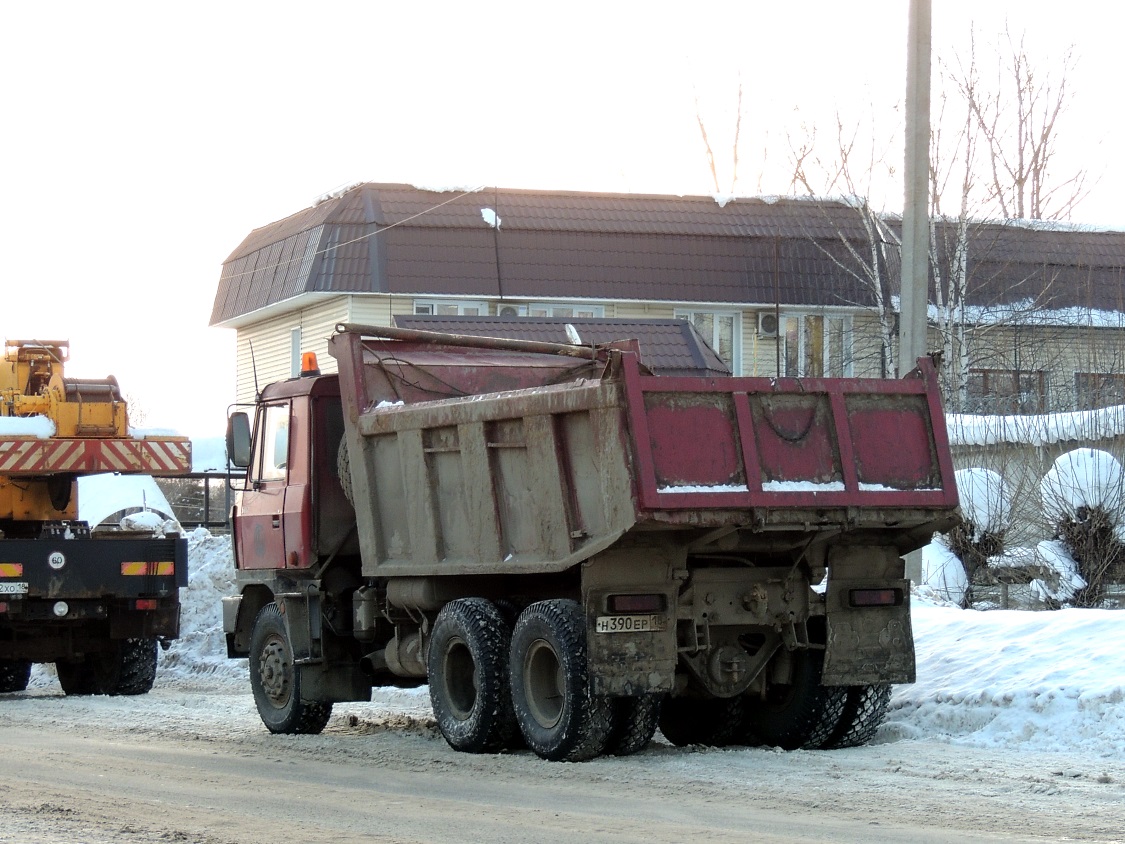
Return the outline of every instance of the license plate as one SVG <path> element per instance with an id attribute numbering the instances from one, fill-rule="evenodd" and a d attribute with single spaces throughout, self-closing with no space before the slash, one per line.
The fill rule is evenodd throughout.
<path id="1" fill-rule="evenodd" d="M 27 594 L 29 588 L 27 582 L 0 582 L 0 595 Z"/>
<path id="2" fill-rule="evenodd" d="M 604 616 L 596 618 L 596 633 L 624 633 L 647 632 L 659 632 L 664 630 L 666 625 L 666 619 L 664 615 L 652 614 L 654 615 L 626 615 Z"/>

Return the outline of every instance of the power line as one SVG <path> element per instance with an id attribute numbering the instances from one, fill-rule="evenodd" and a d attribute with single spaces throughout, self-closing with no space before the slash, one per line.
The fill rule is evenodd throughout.
<path id="1" fill-rule="evenodd" d="M 439 209 L 466 196 L 483 190 L 486 185 L 481 185 L 462 192 L 444 201 L 369 233 L 344 242 L 328 246 L 310 255 L 306 254 L 270 265 L 242 271 L 224 277 L 228 280 L 233 280 L 245 275 L 251 275 L 261 272 L 269 271 L 307 260 L 311 257 L 315 257 L 361 241 L 409 222 Z"/>

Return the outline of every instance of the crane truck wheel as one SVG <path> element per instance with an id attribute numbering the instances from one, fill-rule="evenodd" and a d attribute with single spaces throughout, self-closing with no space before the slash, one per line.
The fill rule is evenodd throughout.
<path id="1" fill-rule="evenodd" d="M 512 630 L 498 608 L 487 600 L 476 598 L 464 598 L 447 603 L 439 612 L 431 632 L 427 662 L 427 672 L 432 706 L 439 729 L 451 748 L 466 752 L 494 752 L 512 747 L 519 732 L 513 707 L 507 665 Z"/>
<path id="2" fill-rule="evenodd" d="M 676 746 L 699 745 L 722 747 L 738 742 L 744 713 L 743 699 L 739 697 L 725 698 L 704 698 L 677 697 L 666 699 L 662 705 L 659 723 L 660 731 L 668 741 Z"/>
<path id="3" fill-rule="evenodd" d="M 613 700 L 613 723 L 607 743 L 606 752 L 613 755 L 622 756 L 632 755 L 646 747 L 656 732 L 661 710 L 661 695 L 641 695 L 636 697 L 621 697 Z"/>
<path id="4" fill-rule="evenodd" d="M 0 693 L 20 692 L 26 690 L 30 677 L 32 662 L 24 660 L 0 660 Z"/>
<path id="5" fill-rule="evenodd" d="M 821 748 L 840 722 L 847 699 L 848 687 L 833 687 L 821 685 L 824 651 L 804 649 L 793 652 L 793 671 L 790 684 L 773 684 L 767 691 L 765 700 L 746 700 L 746 710 L 743 723 L 746 743 L 780 747 L 787 750 Z"/>
<path id="6" fill-rule="evenodd" d="M 284 619 L 275 602 L 263 607 L 254 622 L 249 655 L 250 681 L 255 703 L 262 721 L 270 732 L 289 734 L 316 734 L 322 731 L 331 716 L 332 704 L 324 702 L 308 702 L 301 699 L 301 668 L 294 664 L 293 651 Z"/>
<path id="7" fill-rule="evenodd" d="M 554 599 L 532 604 L 522 612 L 512 634 L 510 668 L 513 704 L 522 734 L 529 748 L 542 758 L 552 761 L 586 761 L 605 752 L 613 721 L 612 701 L 608 697 L 591 694 L 587 666 L 586 622 L 581 606 L 572 600 Z"/>
<path id="8" fill-rule="evenodd" d="M 154 684 L 157 665 L 157 643 L 155 639 L 130 639 L 113 643 L 108 650 L 89 653 L 75 659 L 56 661 L 56 671 L 64 693 L 69 696 L 90 695 L 136 695 L 148 693 Z"/>
<path id="9" fill-rule="evenodd" d="M 889 684 L 849 686 L 842 716 L 832 734 L 821 746 L 826 749 L 857 747 L 867 743 L 873 737 L 886 715 L 889 705 L 892 688 Z"/>

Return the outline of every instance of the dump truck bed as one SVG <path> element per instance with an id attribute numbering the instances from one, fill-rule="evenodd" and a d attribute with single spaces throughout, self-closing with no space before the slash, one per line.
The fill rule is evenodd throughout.
<path id="1" fill-rule="evenodd" d="M 714 527 L 776 533 L 893 531 L 903 552 L 919 546 L 954 518 L 957 500 L 934 368 L 928 357 L 904 380 L 663 377 L 646 374 L 635 350 L 572 347 L 586 356 L 509 348 L 460 348 L 424 342 L 365 339 L 355 330 L 336 335 L 329 349 L 338 358 L 364 575 L 511 574 L 562 571 L 615 544 L 626 532 Z M 517 387 L 479 393 L 483 385 Z"/>

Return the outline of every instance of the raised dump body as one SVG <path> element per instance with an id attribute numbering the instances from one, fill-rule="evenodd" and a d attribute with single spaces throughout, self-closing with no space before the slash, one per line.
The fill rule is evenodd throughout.
<path id="1" fill-rule="evenodd" d="M 284 549 L 272 575 L 239 562 L 243 596 L 228 600 L 227 625 L 232 655 L 249 655 L 263 719 L 287 732 L 321 720 L 329 701 L 366 693 L 365 682 L 428 681 L 439 726 L 452 746 L 469 751 L 512 745 L 516 734 L 545 759 L 574 759 L 639 750 L 658 727 L 672 743 L 768 743 L 791 747 L 836 747 L 865 741 L 885 712 L 890 683 L 915 679 L 908 592 L 901 557 L 956 521 L 957 497 L 934 369 L 928 358 L 905 380 L 658 377 L 648 374 L 635 343 L 592 348 L 469 338 L 344 325 L 329 346 L 340 367 L 331 387 L 277 389 L 277 394 L 340 395 L 344 475 L 355 531 L 333 548 Z M 285 619 L 274 633 L 300 660 L 301 702 L 260 692 L 276 666 L 257 648 L 253 617 Z M 312 470 L 309 536 L 343 534 L 314 500 L 332 481 Z M 314 401 L 287 426 L 315 439 L 322 413 Z M 313 445 L 311 463 L 336 466 Z"/>

